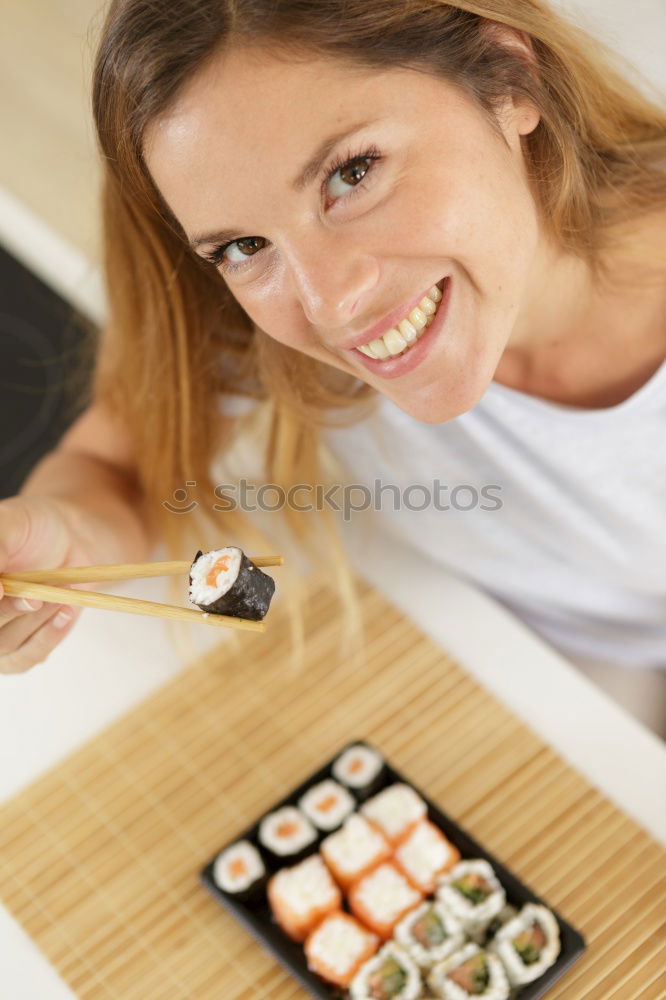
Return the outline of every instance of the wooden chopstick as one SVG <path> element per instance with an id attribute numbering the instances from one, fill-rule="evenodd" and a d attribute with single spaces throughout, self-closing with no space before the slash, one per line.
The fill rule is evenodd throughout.
<path id="1" fill-rule="evenodd" d="M 189 573 L 192 561 L 164 561 L 79 567 L 47 570 L 33 570 L 0 574 L 0 580 L 45 584 L 63 584 L 97 582 L 165 576 Z M 280 555 L 249 557 L 254 564 L 260 567 L 284 565 L 284 557 Z"/>
<path id="2" fill-rule="evenodd" d="M 154 617 L 207 624 L 257 632 L 265 632 L 265 622 L 255 621 L 212 613 L 206 614 L 201 611 L 116 595 L 80 590 L 75 590 L 11 578 L 10 575 L 0 575 L 0 581 L 5 593 L 10 596 L 36 599 L 49 603 L 57 603 L 130 613 Z"/>

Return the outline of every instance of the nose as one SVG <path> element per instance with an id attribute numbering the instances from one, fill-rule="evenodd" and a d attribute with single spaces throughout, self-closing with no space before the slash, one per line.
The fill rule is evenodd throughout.
<path id="1" fill-rule="evenodd" d="M 361 312 L 366 301 L 377 285 L 379 278 L 379 266 L 376 256 L 350 247 L 350 237 L 343 240 L 324 239 L 316 243 L 307 239 L 296 253 L 294 246 L 286 256 L 295 292 L 307 319 L 314 327 L 331 332 L 346 326 Z"/>

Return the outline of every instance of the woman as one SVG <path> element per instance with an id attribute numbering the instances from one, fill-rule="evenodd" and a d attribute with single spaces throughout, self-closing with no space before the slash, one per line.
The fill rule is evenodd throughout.
<path id="1" fill-rule="evenodd" d="M 556 642 L 574 631 L 580 650 L 618 651 L 617 663 L 656 668 L 666 645 L 663 435 L 666 418 L 664 246 L 666 117 L 597 55 L 591 41 L 537 0 L 453 3 L 383 0 L 372 3 L 124 0 L 111 4 L 94 72 L 94 113 L 105 166 L 104 223 L 110 320 L 101 342 L 93 405 L 28 481 L 20 496 L 0 506 L 5 568 L 139 559 L 160 536 L 182 557 L 186 532 L 201 538 L 196 519 L 174 515 L 169 499 L 196 482 L 200 497 L 214 496 L 213 461 L 227 452 L 244 423 L 225 402 L 231 396 L 251 399 L 268 419 L 264 476 L 275 484 L 320 483 L 322 443 L 337 451 L 352 475 L 382 468 L 372 443 L 378 419 L 393 438 L 403 471 L 417 449 L 438 457 L 442 468 L 499 488 L 505 518 L 438 520 L 435 555 L 485 586 Z M 22 670 L 46 655 L 59 639 L 52 606 L 24 615 L 2 600 L 4 669 Z M 619 457 L 642 452 L 646 463 L 624 478 L 618 494 L 607 480 Z M 325 510 L 312 517 L 286 509 L 298 537 L 318 522 L 333 531 Z M 237 510 L 224 510 L 225 535 L 247 530 Z M 408 469 L 431 478 L 431 461 Z"/>

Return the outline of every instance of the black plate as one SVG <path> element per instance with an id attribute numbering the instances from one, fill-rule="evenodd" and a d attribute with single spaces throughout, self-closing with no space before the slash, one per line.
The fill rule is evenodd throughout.
<path id="1" fill-rule="evenodd" d="M 425 796 L 422 791 L 386 762 L 382 782 L 377 791 L 389 784 L 400 782 L 410 785 L 427 804 L 429 818 L 459 850 L 463 859 L 482 858 L 490 863 L 506 892 L 507 903 L 519 908 L 528 903 L 542 904 L 551 910 L 559 924 L 561 948 L 557 961 L 535 982 L 516 989 L 512 995 L 517 1000 L 535 1000 L 545 995 L 548 990 L 584 952 L 586 945 L 582 935 L 525 885 Z M 248 839 L 260 852 L 268 870 L 275 870 L 257 840 L 260 819 L 245 832 L 240 832 L 220 850 L 201 872 L 201 879 L 208 891 L 232 913 L 269 952 L 318 1000 L 339 1000 L 349 994 L 328 984 L 308 970 L 302 945 L 294 942 L 285 935 L 273 919 L 265 894 L 261 893 L 258 900 L 243 902 L 220 889 L 213 880 L 212 873 L 214 861 L 222 850 L 241 839 Z M 270 812 L 286 805 L 294 805 L 310 786 L 331 776 L 331 765 L 348 747 L 368 741 L 356 740 L 344 747 L 323 767 L 313 774 L 289 795 L 272 806 Z M 328 834 L 322 832 L 320 840 Z"/>

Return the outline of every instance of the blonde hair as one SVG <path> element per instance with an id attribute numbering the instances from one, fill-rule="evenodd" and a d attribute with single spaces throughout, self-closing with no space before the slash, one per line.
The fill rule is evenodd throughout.
<path id="1" fill-rule="evenodd" d="M 166 111 L 191 76 L 226 46 L 270 42 L 272 55 L 292 58 L 300 53 L 338 58 L 370 69 L 411 68 L 434 74 L 463 88 L 495 122 L 494 111 L 508 94 L 531 101 L 541 114 L 537 128 L 523 139 L 524 156 L 543 224 L 557 244 L 598 268 L 616 226 L 666 204 L 666 178 L 661 168 L 666 144 L 666 115 L 613 66 L 613 54 L 539 0 L 443 3 L 438 0 L 224 0 L 112 0 L 96 56 L 93 84 L 94 117 L 104 163 L 103 224 L 109 320 L 101 338 L 93 394 L 131 427 L 136 451 L 137 475 L 158 529 L 172 555 L 179 558 L 220 534 L 220 522 L 205 505 L 192 516 L 176 515 L 163 506 L 187 481 L 212 498 L 211 462 L 230 448 L 246 421 L 218 413 L 220 394 L 242 395 L 260 402 L 269 415 L 263 470 L 266 481 L 284 486 L 323 482 L 320 428 L 335 423 L 352 424 L 373 409 L 376 392 L 366 384 L 280 344 L 255 327 L 228 290 L 222 276 L 188 249 L 183 231 L 157 191 L 143 160 L 142 147 L 147 125 Z M 303 513 L 286 506 L 283 519 L 298 542 L 337 582 L 353 635 L 359 636 L 353 582 L 335 526 L 328 510 Z M 224 538 L 260 548 L 269 544 L 239 510 L 223 511 Z M 493 22 L 521 32 L 530 39 L 533 60 L 495 36 Z M 296 578 L 291 579 L 293 643 L 302 635 Z"/>

